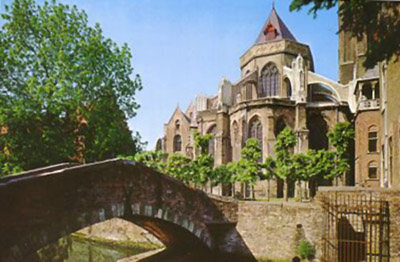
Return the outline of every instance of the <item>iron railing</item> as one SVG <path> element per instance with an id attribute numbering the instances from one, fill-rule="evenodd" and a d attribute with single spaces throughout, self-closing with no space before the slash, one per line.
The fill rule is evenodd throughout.
<path id="1" fill-rule="evenodd" d="M 323 198 L 324 219 L 323 244 L 323 262 L 390 262 L 389 243 L 389 207 L 387 201 L 376 199 L 370 194 L 351 194 L 332 192 Z"/>

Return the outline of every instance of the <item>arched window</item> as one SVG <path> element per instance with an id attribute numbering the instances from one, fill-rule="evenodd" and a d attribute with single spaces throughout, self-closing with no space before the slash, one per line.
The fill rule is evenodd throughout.
<path id="1" fill-rule="evenodd" d="M 175 129 L 178 130 L 180 129 L 180 122 L 181 121 L 177 120 L 175 122 Z"/>
<path id="2" fill-rule="evenodd" d="M 284 87 L 283 90 L 285 93 L 283 95 L 288 98 L 290 99 L 292 95 L 292 89 L 290 81 L 288 78 L 285 78 L 283 82 Z"/>
<path id="3" fill-rule="evenodd" d="M 378 138 L 378 130 L 376 126 L 370 126 L 368 130 L 368 152 L 377 152 Z"/>
<path id="4" fill-rule="evenodd" d="M 261 85 L 260 83 L 261 88 L 260 92 L 260 96 L 263 97 L 277 96 L 278 94 L 279 87 L 280 83 L 279 78 L 279 72 L 276 66 L 272 63 L 268 63 L 264 68 L 261 73 Z"/>
<path id="5" fill-rule="evenodd" d="M 211 140 L 210 138 L 208 150 L 209 154 L 211 154 L 213 157 L 215 154 L 215 147 L 216 137 L 215 139 L 216 135 L 216 125 L 214 125 L 210 128 L 209 129 L 207 133 L 210 134 L 214 135 L 213 136 Z"/>
<path id="6" fill-rule="evenodd" d="M 286 123 L 283 118 L 282 116 L 280 117 L 276 120 L 275 119 L 274 127 L 274 131 L 275 137 L 277 137 L 281 131 L 282 132 L 286 127 Z"/>
<path id="7" fill-rule="evenodd" d="M 368 166 L 368 178 L 373 179 L 379 178 L 378 177 L 378 166 L 376 162 L 375 161 L 371 161 Z"/>
<path id="8" fill-rule="evenodd" d="M 174 152 L 178 152 L 182 151 L 182 140 L 180 135 L 176 135 L 174 138 L 173 149 Z"/>
<path id="9" fill-rule="evenodd" d="M 249 134 L 251 138 L 256 138 L 258 141 L 261 149 L 261 153 L 264 153 L 262 152 L 263 144 L 263 130 L 262 125 L 258 117 L 256 117 L 252 119 L 249 126 Z M 262 160 L 262 156 L 260 160 L 261 162 Z"/>

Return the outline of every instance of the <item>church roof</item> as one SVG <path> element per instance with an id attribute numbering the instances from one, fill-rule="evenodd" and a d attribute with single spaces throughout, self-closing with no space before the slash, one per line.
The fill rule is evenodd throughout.
<path id="1" fill-rule="evenodd" d="M 278 15 L 275 9 L 276 8 L 273 8 L 255 43 L 255 44 L 259 44 L 271 41 L 278 40 L 286 39 L 296 41 L 295 37 L 293 35 L 289 30 L 282 20 Z"/>

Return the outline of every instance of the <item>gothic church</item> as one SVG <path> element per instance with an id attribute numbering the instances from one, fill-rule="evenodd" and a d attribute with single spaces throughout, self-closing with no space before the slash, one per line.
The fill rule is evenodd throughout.
<path id="1" fill-rule="evenodd" d="M 248 138 L 253 137 L 257 139 L 262 147 L 263 159 L 274 154 L 274 146 L 277 135 L 286 127 L 290 127 L 297 135 L 298 141 L 295 152 L 305 152 L 309 149 L 330 149 L 327 133 L 336 123 L 350 120 L 352 116 L 349 104 L 349 88 L 335 81 L 314 72 L 314 62 L 309 46 L 298 41 L 281 19 L 274 7 L 255 42 L 240 58 L 241 78 L 235 82 L 225 79 L 220 80 L 217 94 L 209 97 L 198 95 L 184 112 L 178 107 L 164 126 L 164 136 L 159 143 L 158 147 L 169 154 L 179 152 L 193 158 L 195 154 L 193 139 L 194 132 L 198 131 L 203 134 L 211 133 L 215 138 L 211 141 L 209 151 L 214 156 L 216 165 L 239 160 L 241 150 Z M 278 184 L 276 191 L 276 196 L 280 195 L 282 190 Z M 345 183 L 351 184 L 355 183 L 350 176 Z"/>

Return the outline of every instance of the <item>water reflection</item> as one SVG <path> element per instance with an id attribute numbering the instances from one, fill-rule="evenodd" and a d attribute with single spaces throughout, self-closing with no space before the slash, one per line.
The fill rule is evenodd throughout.
<path id="1" fill-rule="evenodd" d="M 105 244 L 71 236 L 67 236 L 58 240 L 57 242 L 46 247 L 40 250 L 33 256 L 26 261 L 32 262 L 103 262 L 114 262 L 119 259 L 132 256 L 141 253 L 145 252 L 149 249 L 144 249 L 143 247 L 133 248 L 128 248 L 106 244 Z"/>

